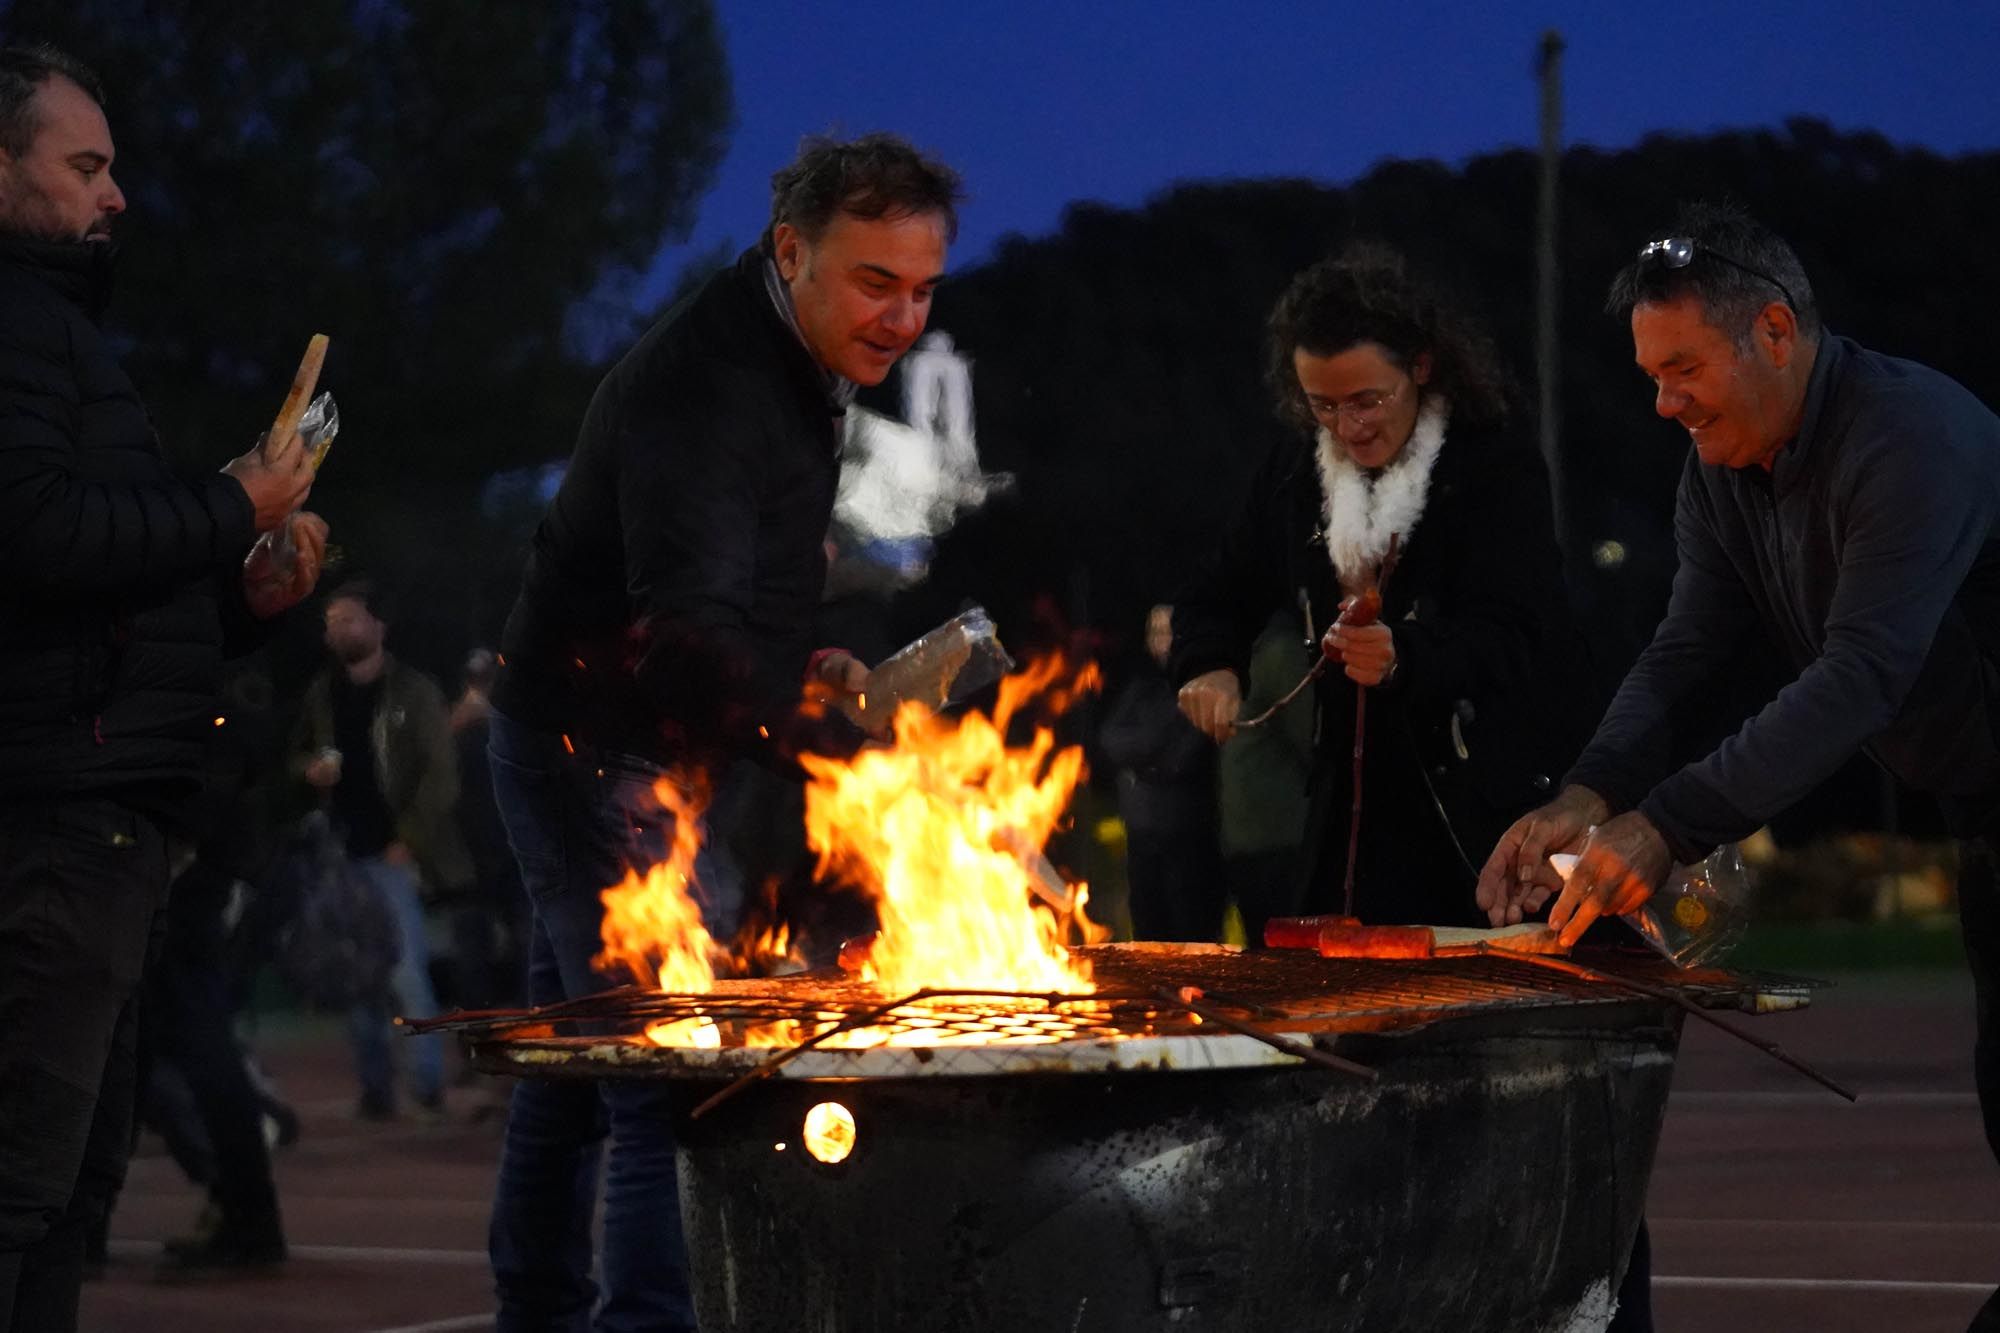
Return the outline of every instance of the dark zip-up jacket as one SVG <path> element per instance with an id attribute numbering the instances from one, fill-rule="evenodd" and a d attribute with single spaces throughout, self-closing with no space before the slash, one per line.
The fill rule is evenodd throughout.
<path id="1" fill-rule="evenodd" d="M 1798 435 L 1778 452 L 1771 471 L 1705 466 L 1691 451 L 1675 507 L 1679 564 L 1665 618 L 1621 687 L 1594 740 L 1566 779 L 1600 792 L 1615 809 L 1640 808 L 1684 862 L 1748 834 L 1801 798 L 1861 749 L 1910 786 L 1937 795 L 1955 833 L 1981 828 L 2000 803 L 2000 420 L 1959 384 L 1934 370 L 1827 335 L 1816 354 Z M 1797 675 L 1715 751 L 1676 771 L 1676 713 L 1702 691 L 1746 638 L 1762 633 Z"/>
<path id="2" fill-rule="evenodd" d="M 254 510 L 241 485 L 220 473 L 188 482 L 171 473 L 145 408 L 96 324 L 108 283 L 109 252 L 90 245 L 0 241 L 0 803 L 110 795 L 172 820 L 198 792 L 222 674 L 225 634 L 251 642 L 257 633 L 242 596 L 240 563 L 254 539 Z"/>
<path id="3" fill-rule="evenodd" d="M 461 787 L 447 704 L 440 689 L 428 676 L 385 653 L 380 692 L 368 730 L 373 777 L 393 820 L 395 838 L 406 845 L 416 860 L 427 888 L 445 894 L 466 887 L 473 878 L 472 864 L 456 816 Z M 335 731 L 331 670 L 321 671 L 307 688 L 292 738 L 289 770 L 297 778 L 314 755 L 334 745 Z M 363 755 L 343 756 L 343 765 L 363 763 Z"/>
<path id="4" fill-rule="evenodd" d="M 606 377 L 589 407 L 565 478 L 535 536 L 524 582 L 506 628 L 494 707 L 517 722 L 659 761 L 784 745 L 790 735 L 825 575 L 825 541 L 836 487 L 841 414 L 817 365 L 777 312 L 765 287 L 761 253 L 753 249 L 651 328 Z"/>

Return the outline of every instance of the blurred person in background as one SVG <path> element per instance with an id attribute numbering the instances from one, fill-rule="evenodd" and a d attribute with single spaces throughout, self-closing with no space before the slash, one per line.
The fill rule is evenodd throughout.
<path id="1" fill-rule="evenodd" d="M 811 627 L 822 596 L 843 418 L 857 386 L 879 384 L 923 331 L 955 227 L 957 176 L 891 135 L 812 141 L 773 180 L 772 220 L 761 241 L 650 329 L 603 380 L 587 412 L 562 486 L 536 533 L 521 592 L 507 624 L 491 725 L 494 787 L 533 909 L 528 998 L 537 1005 L 602 991 L 632 978 L 598 971 L 604 890 L 631 868 L 662 861 L 674 822 L 652 793 L 663 775 L 711 789 L 734 756 L 782 766 L 818 725 L 799 708 L 802 686 L 858 694 L 868 670 L 845 650 L 812 650 Z M 503 1330 L 692 1330 L 695 1325 L 678 1201 L 671 1099 L 660 1085 L 639 1081 L 523 1080 L 512 1098 L 490 1238 Z M 593 1276 L 592 1220 L 601 1147 L 608 1138 L 601 1263 Z"/>
<path id="2" fill-rule="evenodd" d="M 1974 1074 L 1989 1145 L 2000 1156 L 2000 884 L 1994 857 L 2000 830 L 2000 418 L 1958 383 L 1925 366 L 1876 353 L 1824 329 L 1812 285 L 1790 245 L 1735 208 L 1692 204 L 1613 279 L 1609 307 L 1628 318 L 1636 364 L 1653 381 L 1656 413 L 1685 427 L 1691 441 L 1674 511 L 1679 563 L 1665 615 L 1556 799 L 1524 816 L 1495 844 L 1480 876 L 1480 899 L 1497 924 L 1552 903 L 1548 920 L 1571 942 L 1598 917 L 1635 910 L 1682 865 L 1757 831 L 1863 750 L 1909 787 L 1934 794 L 1960 849 L 1959 909 L 1976 998 Z M 1728 684 L 1727 672 L 1746 641 L 1761 641 L 1796 674 L 1718 747 L 1705 744 L 1688 717 Z M 1973 1330 L 2000 1330 L 2000 1292 L 1975 1317 Z M 1565 884 L 1546 860 L 1556 850 L 1580 856 Z"/>
<path id="3" fill-rule="evenodd" d="M 291 746 L 291 770 L 318 793 L 332 817 L 349 860 L 373 885 L 396 921 L 399 955 L 386 992 L 358 1002 L 348 1015 L 361 1089 L 356 1111 L 363 1119 L 388 1120 L 397 1112 L 391 1045 L 393 1017 L 432 1018 L 439 1012 L 432 983 L 424 894 L 460 892 L 471 882 L 473 870 L 457 824 L 458 773 L 445 697 L 429 676 L 398 661 L 385 647 L 389 626 L 381 593 L 370 580 L 352 577 L 333 589 L 324 606 L 325 641 L 333 661 L 307 687 Z M 435 1034 L 403 1040 L 412 1097 L 420 1110 L 433 1115 L 443 1112 L 443 1037 Z"/>
<path id="4" fill-rule="evenodd" d="M 1236 903 L 1246 939 L 1253 948 L 1262 942 L 1264 922 L 1272 916 L 1296 913 L 1299 901 L 1298 857 L 1308 814 L 1307 792 L 1313 763 L 1313 702 L 1301 694 L 1262 727 L 1241 732 L 1220 750 L 1217 780 L 1224 883 Z M 1278 704 L 1311 665 L 1319 644 L 1302 635 L 1300 614 L 1290 609 L 1276 614 L 1251 646 L 1243 714 L 1255 718 Z"/>
<path id="5" fill-rule="evenodd" d="M 493 793 L 488 754 L 491 713 L 490 692 L 499 665 L 493 650 L 481 647 L 470 652 L 462 668 L 462 690 L 451 709 L 450 723 L 460 779 L 458 818 L 474 872 L 465 892 L 453 897 L 450 908 L 455 967 L 453 1003 L 469 1009 L 517 1005 L 525 1002 L 524 962 L 520 947 L 525 929 L 526 904 L 522 895 L 519 873 Z"/>
<path id="6" fill-rule="evenodd" d="M 256 645 L 267 621 L 311 592 L 324 554 L 325 523 L 299 511 L 312 482 L 310 456 L 295 436 L 244 452 L 216 474 L 182 479 L 169 468 L 148 413 L 99 326 L 113 273 L 112 228 L 126 204 L 112 173 L 115 151 L 97 78 L 77 60 L 48 46 L 0 49 L 0 761 L 0 1333 L 62 1333 L 75 1328 L 87 1237 L 124 1177 L 134 1115 L 139 988 L 188 813 L 199 792 L 225 656 Z M 299 558 L 281 573 L 256 537 L 288 526 Z"/>
<path id="7" fill-rule="evenodd" d="M 197 839 L 194 860 L 175 879 L 168 899 L 164 943 L 148 974 L 143 1029 L 152 1067 L 145 1083 L 148 1099 L 177 1080 L 187 1093 L 201 1155 L 196 1163 L 175 1155 L 207 1191 L 207 1205 L 192 1234 L 168 1241 L 162 1276 L 177 1277 L 271 1267 L 285 1260 L 287 1252 L 265 1130 L 265 1103 L 253 1081 L 237 1036 L 225 948 L 225 917 L 238 884 L 258 884 L 276 849 L 272 789 L 284 771 L 269 679 L 260 671 L 246 668 L 230 676 L 208 737 L 205 790 L 189 832 Z M 148 1123 L 168 1107 L 148 1107 Z"/>
<path id="8" fill-rule="evenodd" d="M 1165 668 L 1173 639 L 1172 606 L 1151 607 L 1146 624 L 1145 655 L 1111 705 L 1099 736 L 1104 755 L 1116 768 L 1119 812 L 1125 828 L 1129 906 L 1134 938 L 1142 940 L 1211 942 L 1220 937 L 1225 897 L 1217 829 L 1215 747 L 1181 715 Z"/>

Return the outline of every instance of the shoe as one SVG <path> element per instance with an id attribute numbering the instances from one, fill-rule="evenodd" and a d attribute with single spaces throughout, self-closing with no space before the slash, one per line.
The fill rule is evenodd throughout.
<path id="1" fill-rule="evenodd" d="M 443 1123 L 447 1118 L 445 1099 L 441 1090 L 435 1090 L 419 1096 L 414 1100 L 419 1120 L 424 1123 L 433 1125 Z"/>
<path id="2" fill-rule="evenodd" d="M 396 1114 L 393 1095 L 365 1092 L 358 1099 L 355 1116 L 363 1121 L 384 1122 L 393 1120 Z"/>
<path id="3" fill-rule="evenodd" d="M 276 1271 L 287 1259 L 287 1246 L 282 1234 L 273 1226 L 258 1228 L 237 1228 L 224 1223 L 202 1244 L 167 1252 L 155 1273 L 156 1280 L 165 1283 L 200 1280 L 213 1277 L 249 1276 Z"/>
<path id="4" fill-rule="evenodd" d="M 197 1251 L 210 1244 L 222 1226 L 223 1216 L 220 1207 L 211 1197 L 204 1205 L 189 1233 L 165 1239 L 162 1247 L 168 1256 Z"/>

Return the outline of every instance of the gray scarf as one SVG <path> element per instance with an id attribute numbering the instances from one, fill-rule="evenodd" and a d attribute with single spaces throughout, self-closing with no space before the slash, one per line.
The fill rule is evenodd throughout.
<path id="1" fill-rule="evenodd" d="M 776 311 L 804 348 L 812 355 L 799 324 L 791 295 L 772 258 L 767 255 L 762 264 L 766 289 Z M 836 409 L 843 412 L 850 406 L 858 391 L 858 384 L 837 374 L 822 368 L 829 400 Z"/>

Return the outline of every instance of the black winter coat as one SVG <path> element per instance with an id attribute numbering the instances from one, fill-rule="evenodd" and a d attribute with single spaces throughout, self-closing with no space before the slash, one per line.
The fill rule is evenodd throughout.
<path id="1" fill-rule="evenodd" d="M 825 542 L 837 483 L 840 412 L 816 363 L 773 307 L 762 277 L 763 256 L 754 248 L 655 325 L 606 376 L 588 409 L 563 483 L 535 536 L 524 583 L 505 630 L 494 707 L 517 722 L 654 759 L 711 758 L 721 749 L 783 748 L 792 739 L 812 623 L 825 582 Z"/>
<path id="2" fill-rule="evenodd" d="M 109 795 L 174 819 L 198 791 L 222 673 L 225 633 L 255 635 L 242 595 L 240 563 L 255 537 L 253 508 L 241 485 L 221 473 L 189 482 L 172 475 L 138 394 L 95 323 L 107 285 L 109 254 L 93 245 L 0 242 L 0 587 L 0 801 Z"/>
<path id="3" fill-rule="evenodd" d="M 1399 668 L 1391 683 L 1368 691 L 1357 913 L 1374 923 L 1483 924 L 1471 896 L 1477 869 L 1511 820 L 1547 797 L 1597 715 L 1565 602 L 1545 469 L 1532 443 L 1513 434 L 1454 426 L 1437 458 L 1423 515 L 1403 538 L 1399 563 L 1386 588 L 1382 620 L 1392 626 Z M 1175 601 L 1173 675 L 1178 682 L 1226 666 L 1245 676 L 1251 643 L 1275 609 L 1298 607 L 1300 674 L 1310 667 L 1342 596 L 1322 538 L 1321 483 L 1308 445 L 1276 454 L 1254 479 L 1248 499 L 1217 553 Z M 1356 688 L 1335 664 L 1318 686 L 1315 758 L 1298 909 L 1337 912 L 1349 837 Z"/>

